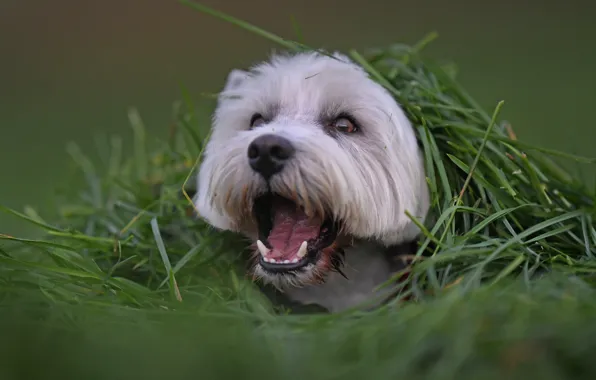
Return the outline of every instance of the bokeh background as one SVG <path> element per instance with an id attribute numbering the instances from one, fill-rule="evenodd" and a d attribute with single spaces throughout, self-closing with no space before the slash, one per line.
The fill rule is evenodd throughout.
<path id="1" fill-rule="evenodd" d="M 151 134 L 157 137 L 166 136 L 173 103 L 181 97 L 181 86 L 188 88 L 196 101 L 201 102 L 200 92 L 217 92 L 230 68 L 249 65 L 265 57 L 275 45 L 232 25 L 194 11 L 174 0 L 0 0 L 0 204 L 22 210 L 25 205 L 31 205 L 45 215 L 52 215 L 52 190 L 68 180 L 69 157 L 64 148 L 69 141 L 77 142 L 86 152 L 96 153 L 96 137 L 109 134 L 131 135 L 127 117 L 128 106 L 138 108 Z M 593 7 L 588 1 L 526 2 L 507 0 L 496 1 L 382 0 L 203 0 L 204 4 L 214 7 L 286 37 L 296 38 L 296 24 L 303 41 L 310 45 L 338 49 L 377 47 L 397 42 L 414 43 L 429 32 L 437 31 L 440 37 L 427 51 L 433 57 L 454 61 L 459 67 L 459 79 L 474 97 L 489 110 L 502 98 L 506 101 L 503 116 L 512 122 L 519 137 L 529 142 L 578 154 L 596 156 L 593 146 L 596 136 L 592 115 L 596 100 L 596 46 L 593 41 L 596 36 Z M 0 215 L 0 233 L 29 234 L 27 227 L 4 215 Z"/>

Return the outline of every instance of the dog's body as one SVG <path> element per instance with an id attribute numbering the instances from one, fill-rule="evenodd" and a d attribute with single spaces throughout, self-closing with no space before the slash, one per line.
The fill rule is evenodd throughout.
<path id="1" fill-rule="evenodd" d="M 399 268 L 391 257 L 405 252 L 401 247 L 417 238 L 418 230 L 405 211 L 423 221 L 430 204 L 422 159 L 413 129 L 403 112 L 387 91 L 369 78 L 363 70 L 341 55 L 326 56 L 315 53 L 304 53 L 291 56 L 279 56 L 246 72 L 234 70 L 229 76 L 215 113 L 213 131 L 199 172 L 197 196 L 195 202 L 201 216 L 216 228 L 240 232 L 253 241 L 254 261 L 253 274 L 286 294 L 291 299 L 302 304 L 317 304 L 333 312 L 359 305 L 378 295 L 377 303 L 393 291 L 390 287 L 374 291 Z"/>

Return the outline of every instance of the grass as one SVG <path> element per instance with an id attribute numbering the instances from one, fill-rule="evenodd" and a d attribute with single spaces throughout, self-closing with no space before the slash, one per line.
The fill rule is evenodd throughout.
<path id="1" fill-rule="evenodd" d="M 184 378 L 419 378 L 432 379 L 521 378 L 529 375 L 544 379 L 595 377 L 596 366 L 591 358 L 596 349 L 595 257 L 596 253 L 595 194 L 556 163 L 563 159 L 591 165 L 595 160 L 534 147 L 516 139 L 512 128 L 498 118 L 503 102 L 487 113 L 463 90 L 450 69 L 424 57 L 423 49 L 434 35 L 413 46 L 399 44 L 366 52 L 349 51 L 349 55 L 395 96 L 415 126 L 424 155 L 433 202 L 428 223 L 424 226 L 417 261 L 400 297 L 383 308 L 367 313 L 352 311 L 336 315 L 287 313 L 272 306 L 243 274 L 242 251 L 245 245 L 236 235 L 215 232 L 193 217 L 187 194 L 192 191 L 194 171 L 209 132 L 208 121 L 186 94 L 176 106 L 166 141 L 149 141 L 140 115 L 131 109 L 129 117 L 135 135 L 132 154 L 125 154 L 122 141 L 114 136 L 100 162 L 91 161 L 75 144 L 67 147 L 86 186 L 71 190 L 62 201 L 59 218 L 47 221 L 29 208 L 22 212 L 1 208 L 5 212 L 36 225 L 43 234 L 33 240 L 0 234 L 0 376 L 4 379 L 30 378 L 141 379 Z M 182 3 L 235 24 L 292 50 L 311 49 L 189 1 Z"/>

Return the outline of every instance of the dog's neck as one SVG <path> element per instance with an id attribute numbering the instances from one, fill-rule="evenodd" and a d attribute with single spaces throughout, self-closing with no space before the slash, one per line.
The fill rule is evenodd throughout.
<path id="1" fill-rule="evenodd" d="M 323 284 L 288 289 L 284 292 L 285 296 L 295 303 L 306 305 L 315 305 L 323 308 L 330 312 L 337 312 L 360 305 L 371 307 L 378 306 L 394 292 L 396 284 L 384 287 L 375 291 L 375 289 L 387 281 L 393 274 L 406 267 L 400 256 L 412 254 L 415 249 L 415 242 L 388 247 L 384 247 L 372 242 L 361 242 L 345 249 L 345 256 L 341 270 L 346 277 L 336 272 L 331 272 Z"/>

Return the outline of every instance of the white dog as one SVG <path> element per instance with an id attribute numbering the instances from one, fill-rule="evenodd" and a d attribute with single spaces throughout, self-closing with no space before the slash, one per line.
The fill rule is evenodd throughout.
<path id="1" fill-rule="evenodd" d="M 199 173 L 195 204 L 201 216 L 214 227 L 242 233 L 253 241 L 254 261 L 251 271 L 256 278 L 273 285 L 296 303 L 319 305 L 334 313 L 358 305 L 376 296 L 375 304 L 392 292 L 390 288 L 377 289 L 397 270 L 389 257 L 409 252 L 404 247 L 415 240 L 420 231 L 407 215 L 406 210 L 423 222 L 429 206 L 429 197 L 422 157 L 413 128 L 402 110 L 387 91 L 368 77 L 364 70 L 339 53 L 332 56 L 311 52 L 291 55 L 277 55 L 247 71 L 233 70 L 229 75 L 224 89 L 220 94 L 213 121 L 213 129 Z"/>

